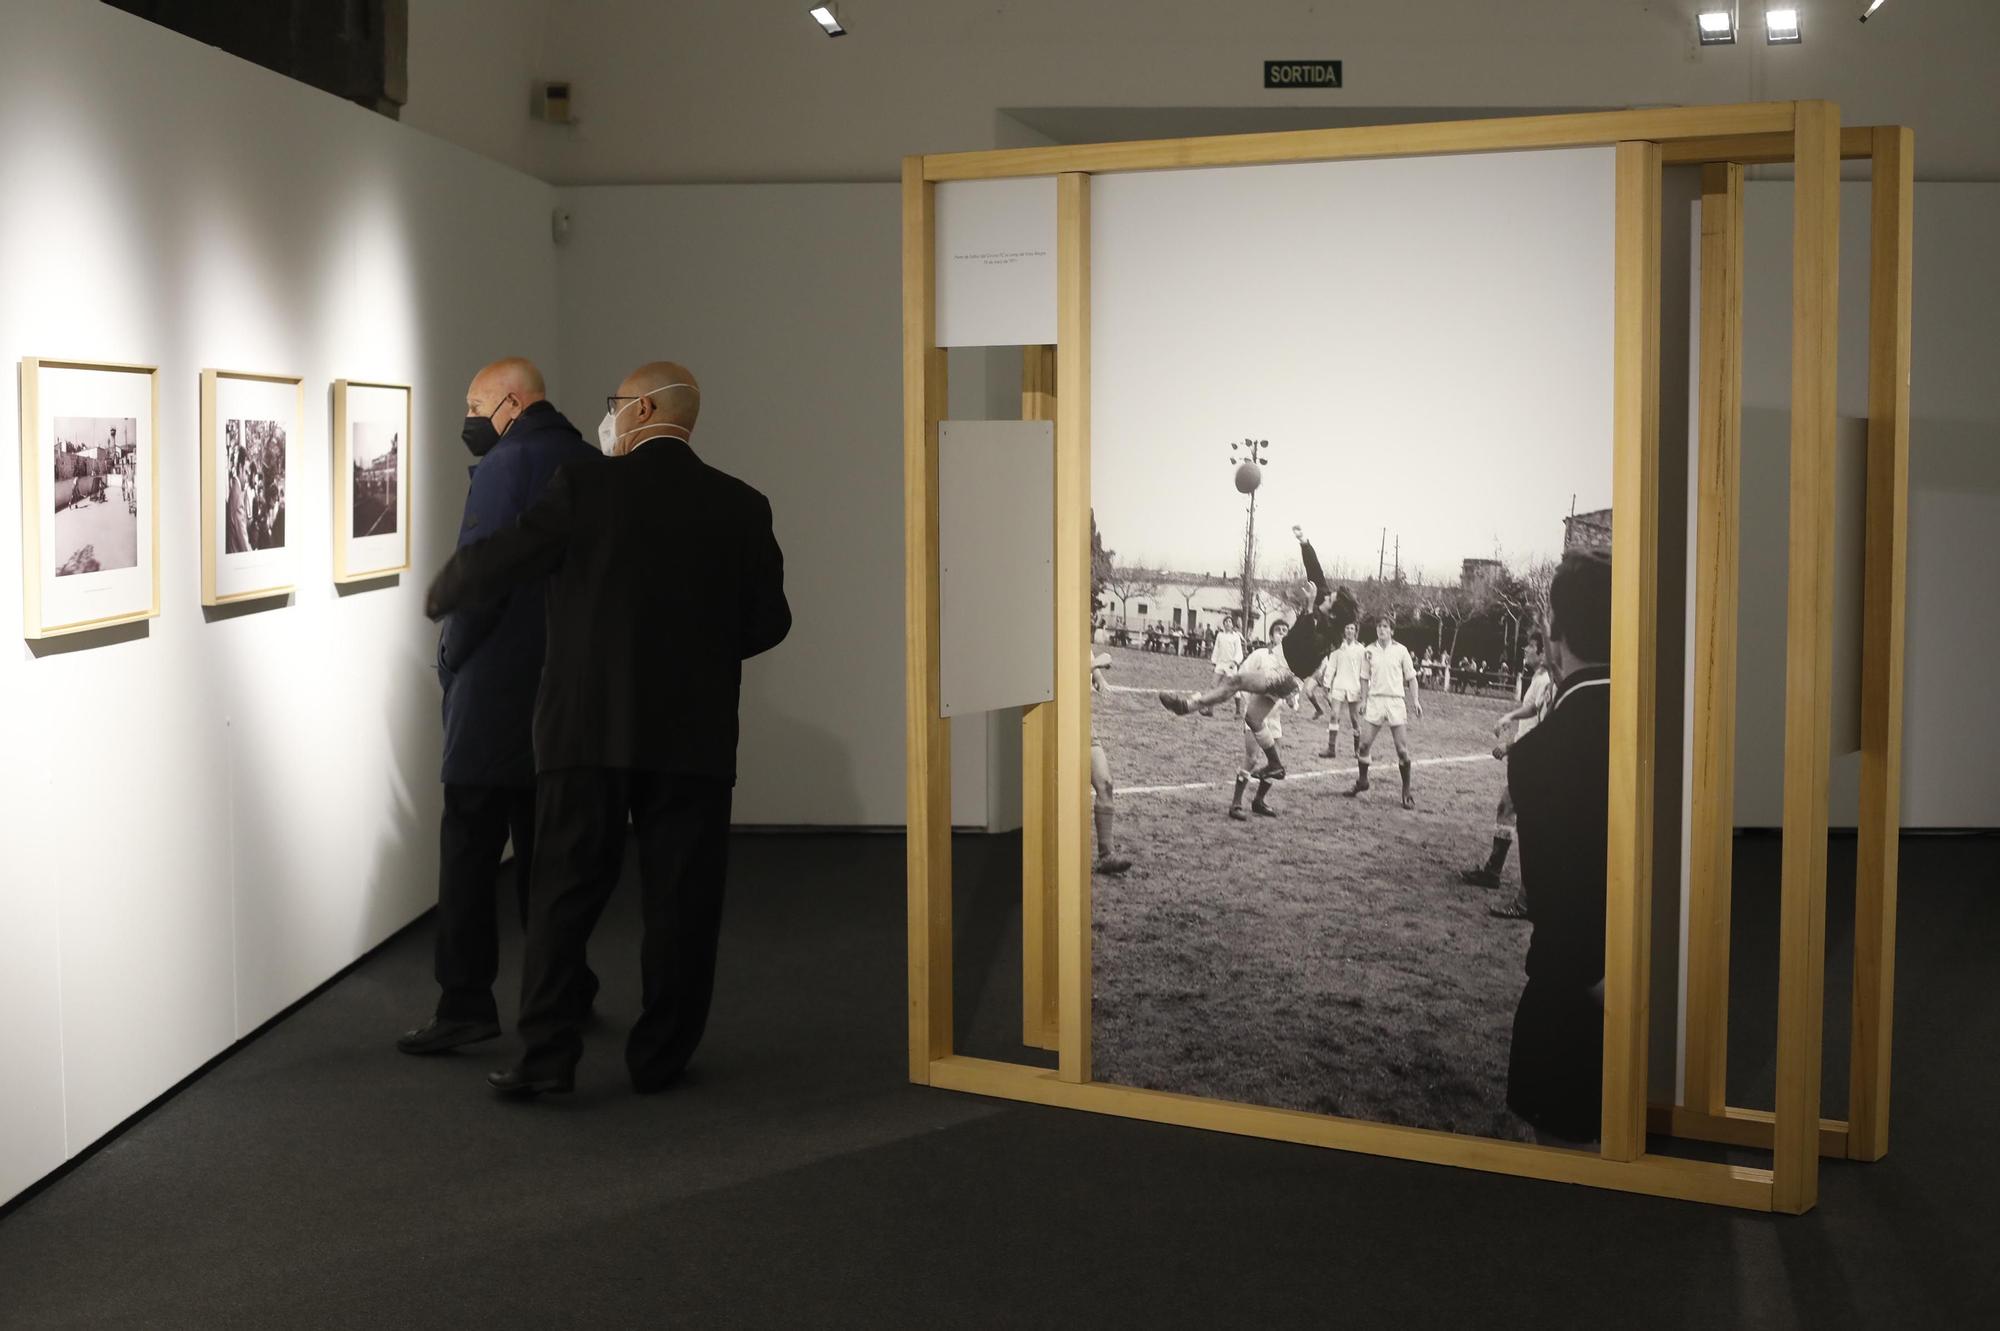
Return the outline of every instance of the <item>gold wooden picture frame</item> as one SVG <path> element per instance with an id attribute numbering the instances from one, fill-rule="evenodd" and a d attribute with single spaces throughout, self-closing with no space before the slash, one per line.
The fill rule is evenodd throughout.
<path id="1" fill-rule="evenodd" d="M 41 639 L 96 630 L 150 619 L 160 614 L 158 370 L 151 365 L 28 357 L 21 360 L 20 423 L 24 636 Z M 115 478 L 133 519 L 133 563 L 107 571 L 87 568 L 80 573 L 89 596 L 102 595 L 117 607 L 99 611 L 53 580 L 73 575 L 64 567 L 75 557 L 60 549 L 44 551 L 45 532 L 60 544 L 65 524 L 59 521 L 54 437 L 44 438 L 41 414 L 54 395 L 49 372 L 143 377 L 143 403 L 129 403 L 135 414 L 143 410 L 145 425 L 144 453 L 135 440 L 131 471 L 92 465 L 90 478 L 98 483 L 91 502 L 110 511 L 109 480 Z M 147 571 L 135 573 L 124 588 L 112 585 L 124 568 L 139 569 L 142 555 Z"/>
<path id="2" fill-rule="evenodd" d="M 334 582 L 339 583 L 378 580 L 410 569 L 413 464 L 410 443 L 413 418 L 412 389 L 404 384 L 338 379 L 332 384 L 332 473 L 334 500 Z M 357 392 L 373 395 L 401 394 L 400 410 L 387 414 L 400 422 L 396 457 L 390 469 L 394 492 L 389 498 L 389 508 L 394 514 L 397 553 L 382 561 L 357 558 L 357 541 L 381 541 L 381 536 L 356 531 L 354 428 L 360 422 L 353 406 Z M 387 424 L 387 418 L 372 423 Z"/>
<path id="3" fill-rule="evenodd" d="M 272 562 L 266 577 L 258 577 L 253 569 L 248 577 L 227 579 L 222 575 L 232 555 L 231 546 L 229 505 L 221 483 L 230 466 L 225 437 L 228 428 L 219 414 L 221 390 L 229 382 L 291 386 L 289 419 L 284 422 L 283 471 L 289 474 L 301 461 L 300 437 L 304 421 L 303 379 L 299 377 L 205 368 L 200 380 L 201 601 L 204 606 L 216 606 L 275 597 L 295 591 L 297 566 L 296 527 L 282 515 L 298 477 L 285 473 L 278 478 L 277 492 L 281 515 L 276 520 L 286 523 L 284 559 Z M 231 584 L 226 590 L 219 585 L 226 580 Z"/>
<path id="4" fill-rule="evenodd" d="M 1816 1204 L 1821 1153 L 1871 1160 L 1886 1152 L 1900 744 L 1903 590 L 1907 498 L 1911 133 L 1901 127 L 1842 129 L 1832 103 L 1807 101 L 1599 113 L 914 156 L 902 164 L 908 755 L 908 1042 L 910 1079 L 941 1088 L 1308 1144 L 1761 1210 L 1801 1213 Z M 1090 724 L 1090 186 L 1093 173 L 1580 147 L 1615 147 L 1614 600 L 1602 1138 L 1594 1153 L 1096 1083 L 1091 1079 Z M 949 723 L 939 709 L 938 428 L 946 397 L 945 351 L 935 344 L 935 185 L 941 181 L 1045 175 L 1058 177 L 1057 345 L 1024 349 L 1023 418 L 1056 420 L 1055 698 L 1023 716 L 1023 1043 L 1056 1050 L 1056 1069 L 961 1056 L 953 1050 Z M 1734 671 L 1725 644 L 1735 605 L 1736 458 L 1741 367 L 1741 167 L 1771 161 L 1795 164 L 1785 757 L 1776 1102 L 1770 1113 L 1728 1107 L 1719 1076 L 1727 1006 L 1729 780 L 1728 713 Z M 1699 399 L 1702 477 L 1696 515 L 1694 793 L 1689 912 L 1687 1090 L 1680 1105 L 1647 1104 L 1658 550 L 1661 170 L 1667 165 L 1704 167 Z M 1842 157 L 1873 162 L 1868 492 L 1864 566 L 1863 755 L 1850 1116 L 1822 1122 L 1819 1108 L 1829 736 L 1839 178 Z M 1648 1131 L 1771 1151 L 1769 1168 L 1649 1153 Z"/>

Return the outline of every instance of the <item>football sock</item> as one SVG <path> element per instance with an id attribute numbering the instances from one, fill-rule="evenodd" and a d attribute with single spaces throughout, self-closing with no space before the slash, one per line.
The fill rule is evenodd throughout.
<path id="1" fill-rule="evenodd" d="M 1263 805 L 1271 788 L 1271 783 L 1267 781 L 1260 781 L 1258 790 L 1252 802 L 1257 805 Z"/>
<path id="2" fill-rule="evenodd" d="M 1235 779 L 1231 808 L 1239 808 L 1250 776 L 1247 771 L 1239 770 Z"/>
<path id="3" fill-rule="evenodd" d="M 1511 838 L 1496 835 L 1493 840 L 1492 849 L 1485 867 L 1491 873 L 1497 875 L 1503 868 L 1511 847 Z"/>
<path id="4" fill-rule="evenodd" d="M 1114 810 L 1109 800 L 1101 800 L 1094 812 L 1098 859 L 1103 860 L 1114 858 L 1115 846 L 1113 835 Z"/>
<path id="5" fill-rule="evenodd" d="M 1279 755 L 1277 743 L 1273 742 L 1261 746 L 1266 756 L 1267 766 L 1282 766 L 1282 761 Z"/>
<path id="6" fill-rule="evenodd" d="M 1358 760 L 1358 785 L 1364 789 L 1368 784 L 1370 761 L 1364 757 Z"/>

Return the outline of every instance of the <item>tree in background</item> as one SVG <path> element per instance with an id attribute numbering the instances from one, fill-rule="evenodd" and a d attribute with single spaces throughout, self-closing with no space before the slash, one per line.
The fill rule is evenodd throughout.
<path id="1" fill-rule="evenodd" d="M 1121 626 L 1129 627 L 1129 604 L 1132 599 L 1153 594 L 1159 590 L 1160 582 L 1157 574 L 1150 570 L 1137 568 L 1121 568 L 1112 564 L 1106 580 L 1106 590 L 1119 602 Z"/>
<path id="2" fill-rule="evenodd" d="M 1112 574 L 1112 552 L 1104 548 L 1092 509 L 1090 517 L 1092 599 L 1092 616 L 1094 620 L 1109 609 L 1105 599 L 1108 582 Z"/>

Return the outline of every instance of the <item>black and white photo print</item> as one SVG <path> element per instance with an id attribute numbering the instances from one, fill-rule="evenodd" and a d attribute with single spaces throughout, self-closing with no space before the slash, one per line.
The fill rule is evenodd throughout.
<path id="1" fill-rule="evenodd" d="M 1552 701 L 1549 588 L 1566 550 L 1608 544 L 1611 521 L 1614 174 L 1610 149 L 1105 175 L 1093 180 L 1091 285 L 1095 869 L 1092 882 L 1093 1078 L 1109 1082 L 1388 1123 L 1518 1139 L 1535 1129 L 1509 1106 L 1509 1065 L 1532 927 L 1507 793 L 1510 750 L 1541 724 Z"/>

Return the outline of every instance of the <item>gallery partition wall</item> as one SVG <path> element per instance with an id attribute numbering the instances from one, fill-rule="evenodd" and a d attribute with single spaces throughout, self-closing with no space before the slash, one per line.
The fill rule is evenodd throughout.
<path id="1" fill-rule="evenodd" d="M 904 161 L 903 250 L 909 784 L 909 1076 L 921 1084 L 1165 1122 L 1756 1209 L 1801 1212 L 1815 1204 L 1820 1154 L 1875 1160 L 1886 1150 L 1901 688 L 1912 148 L 1903 128 L 1841 129 L 1835 106 L 1797 102 L 932 155 Z M 1293 996 L 1257 990 L 1262 1025 L 1229 1026 L 1215 995 L 1257 980 L 1173 939 L 1245 938 L 1245 913 L 1190 894 L 1137 926 L 1092 904 L 1131 899 L 1115 859 L 1093 878 L 1093 727 L 1098 812 L 1148 830 L 1191 825 L 1192 812 L 1128 814 L 1106 769 L 1138 769 L 1149 796 L 1225 788 L 1238 761 L 1230 832 L 1176 840 L 1178 883 L 1246 891 L 1297 855 L 1294 810 L 1266 797 L 1348 769 L 1284 773 L 1277 745 L 1301 676 L 1348 643 L 1367 679 L 1394 677 L 1394 698 L 1347 723 L 1334 672 L 1327 755 L 1345 761 L 1338 724 L 1356 729 L 1354 801 L 1298 816 L 1421 866 L 1424 800 L 1491 809 L 1496 767 L 1422 748 L 1508 706 L 1472 701 L 1509 672 L 1453 651 L 1470 605 L 1516 599 L 1501 657 L 1533 666 L 1522 624 L 1546 616 L 1557 503 L 1562 547 L 1608 546 L 1611 615 L 1603 667 L 1571 667 L 1541 724 L 1572 734 L 1567 705 L 1609 716 L 1600 1015 L 1572 1045 L 1602 1090 L 1596 1129 L 1526 1133 L 1449 1101 L 1368 1101 L 1366 1079 L 1412 1088 L 1441 1080 L 1439 1068 L 1348 1066 L 1289 1079 L 1302 1029 L 1369 1026 L 1371 995 L 1287 1027 Z M 1778 1086 L 1774 1113 L 1731 1108 L 1720 1075 L 1728 986 L 1730 749 L 1740 396 L 1742 166 L 1795 163 Z M 1662 171 L 1702 168 L 1691 823 L 1684 1094 L 1648 1105 L 1653 840 L 1660 759 L 1655 740 L 1659 568 Z M 1838 188 L 1842 157 L 1874 164 L 1862 720 L 1863 769 L 1850 1116 L 1823 1123 L 1819 1110 L 1832 624 Z M 966 1057 L 952 1047 L 949 720 L 975 683 L 985 706 L 1024 705 L 1023 1043 L 1056 1052 L 1055 1068 Z M 1010 451 L 981 490 L 1045 546 L 1053 593 L 1016 598 L 1053 616 L 1053 654 L 990 649 L 969 676 L 954 589 L 1040 576 L 1021 549 L 970 549 L 945 518 L 971 443 Z M 1414 1007 L 1451 1001 L 1417 957 L 1345 951 L 1332 897 L 1307 894 L 1265 923 L 1271 973 L 1336 971 L 1376 964 L 1413 982 Z M 1222 569 L 1188 530 L 1234 530 L 1232 512 L 1180 475 L 1181 421 L 1215 453 L 1214 398 L 1295 436 L 1238 441 L 1235 503 L 1249 496 L 1239 569 Z M 1009 443 L 944 422 L 946 346 L 1022 345 L 1022 424 Z M 1438 577 L 1434 512 L 1388 517 L 1407 490 L 1454 488 L 1534 515 L 1517 533 L 1492 520 L 1492 554 Z M 1481 249 L 1493 233 L 1549 237 L 1577 258 L 1517 287 L 1506 255 Z M 1678 1158 L 1648 1150 L 1648 1131 L 1770 1151 L 1769 1167 Z M 1520 468 L 1493 471 L 1456 441 L 1483 403 L 1504 419 L 1486 433 Z M 1152 266 L 1153 317 L 1134 318 L 1136 248 Z M 1187 173 L 1132 207 L 1131 173 Z M 1127 957 L 1153 948 L 1146 982 L 1112 991 Z M 1182 1052 L 1150 1067 L 1125 1055 L 1144 1035 Z M 1341 885 L 1351 911 L 1412 895 Z M 1217 690 L 1205 694 L 1210 659 L 1179 665 L 1189 641 L 1213 641 Z M 1486 312 L 1512 304 L 1520 319 L 1495 337 Z M 1289 254 L 1297 275 L 1275 299 L 1267 288 Z M 1225 635 L 1272 642 L 1247 661 Z M 1210 783 L 1176 764 L 1224 762 Z M 1366 528 L 1365 559 L 1337 543 Z"/>
<path id="2" fill-rule="evenodd" d="M 457 533 L 469 459 L 459 441 L 465 385 L 478 366 L 506 353 L 528 355 L 557 377 L 552 187 L 104 4 L 19 0 L 0 7 L 0 119 L 15 130 L 0 147 L 0 187 L 25 204 L 0 216 L 0 416 L 21 426 L 19 462 L 0 468 L 0 509 L 9 515 L 0 614 L 17 636 L 0 659 L 0 811 L 0 1062 L 11 1074 L 0 1108 L 0 1205 L 50 1174 L 432 906 L 440 793 L 436 630 L 422 615 L 422 571 L 441 564 Z M 335 381 L 345 380 L 346 429 L 335 431 Z M 361 381 L 405 386 L 365 399 Z"/>

